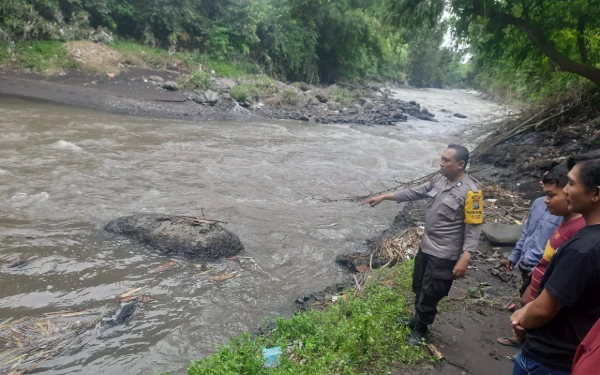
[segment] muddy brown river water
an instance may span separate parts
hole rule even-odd
[[[341,198],[368,194],[395,185],[394,179],[411,180],[436,170],[440,152],[448,142],[476,143],[487,130],[478,123],[504,110],[467,92],[435,90],[400,90],[395,93],[403,100],[416,100],[435,114],[440,123],[413,120],[390,127],[334,126],[281,121],[249,120],[198,123],[130,117],[0,96],[0,260],[18,255],[30,261],[21,268],[10,268],[0,261],[0,319],[37,315],[51,311],[92,309],[103,312],[116,307],[115,296],[140,286],[156,300],[143,306],[134,320],[120,326],[87,336],[82,344],[44,364],[38,371],[48,374],[155,374],[165,370],[182,375],[190,361],[212,353],[216,345],[224,344],[231,336],[257,328],[263,318],[292,314],[295,298],[341,280],[344,273],[332,262],[337,253],[361,249],[362,242],[387,227],[400,207],[389,202],[373,210],[348,201],[324,203],[311,197]],[[128,240],[103,233],[102,225],[112,218],[142,212],[201,215],[202,208],[207,217],[229,222],[228,228],[239,235],[246,248],[239,261],[223,261],[205,265],[221,271],[239,272],[236,278],[216,284],[201,276],[191,260],[165,257]],[[178,265],[161,273],[155,269],[171,259]],[[460,120],[440,110],[465,113],[469,119]]]

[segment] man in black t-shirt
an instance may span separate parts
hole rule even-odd
[[[574,157],[569,160],[569,182],[565,189],[572,212],[581,213],[587,225],[557,250],[541,282],[537,298],[532,302],[513,314],[511,318],[515,334],[524,340],[521,351],[515,361],[513,375],[543,374],[562,375],[570,375],[572,362],[578,346],[600,316],[600,160],[587,160],[583,157]]]

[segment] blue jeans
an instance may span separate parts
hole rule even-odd
[[[570,375],[570,371],[568,371],[547,367],[534,360],[530,358],[525,356],[521,350],[517,356],[515,360],[513,371],[513,375]]]

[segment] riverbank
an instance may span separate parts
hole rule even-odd
[[[231,63],[208,60],[199,55],[181,54],[170,55],[163,51],[128,45],[109,46],[85,41],[65,43],[63,52],[55,45],[51,51],[54,57],[24,56],[0,60],[0,95],[9,95],[138,116],[192,120],[228,120],[253,117],[273,119],[285,119],[323,123],[346,123],[372,125],[392,125],[413,118],[426,121],[436,121],[441,117],[467,118],[451,108],[443,108],[435,114],[414,100],[405,101],[394,98],[390,89],[381,83],[322,85],[313,85],[302,82],[285,83],[261,74],[257,67],[238,67]],[[40,69],[29,69],[32,65]]]
[[[427,374],[473,374],[500,375],[510,373],[513,364],[510,358],[518,349],[498,345],[496,339],[510,334],[509,317],[515,307],[510,305],[518,300],[518,277],[505,272],[502,265],[513,247],[493,247],[482,235],[477,252],[473,255],[467,278],[455,282],[448,298],[443,301],[430,338],[445,358],[441,362],[438,353],[421,348],[408,348],[403,343],[409,330],[394,323],[393,316],[409,316],[411,309],[410,277],[412,261],[389,268],[372,270],[392,262],[380,259],[382,248],[396,247],[398,254],[417,241],[408,237],[411,229],[423,225],[426,205],[420,202],[408,204],[396,217],[392,225],[380,235],[365,241],[365,253],[338,257],[338,262],[353,270],[353,280],[300,298],[296,302],[301,312],[289,319],[279,319],[276,326],[264,331],[254,340],[239,341],[215,355],[191,365],[189,372],[195,374],[207,374],[226,356],[230,363],[249,361],[255,365],[253,373],[326,373],[338,363],[346,363],[344,370],[354,373]],[[493,199],[495,203],[486,202],[486,221],[490,223],[523,224],[532,200],[542,195],[538,182],[544,170],[574,154],[591,151],[600,145],[600,132],[596,108],[599,98],[595,91],[582,93],[580,102],[563,101],[568,105],[555,108],[548,106],[540,112],[535,126],[518,133],[529,121],[515,120],[504,133],[493,134],[476,149],[471,174],[480,180],[486,198]],[[365,337],[375,343],[384,343],[375,356],[363,349],[361,359],[345,356],[350,353],[334,340],[341,335],[352,342],[346,346],[364,348],[361,339]],[[280,370],[265,370],[260,356],[260,348],[276,345],[284,348]],[[383,330],[377,330],[360,322],[369,321],[351,309],[359,304]],[[316,352],[306,352],[294,345],[313,339],[317,341]],[[344,333],[337,333],[320,325],[331,317]],[[383,290],[389,309],[382,313],[377,308]],[[289,328],[299,326],[311,328],[304,332],[288,332]],[[354,330],[345,326],[367,329],[357,337],[352,336]],[[564,115],[559,122],[551,121],[558,113]],[[345,312],[341,324],[338,316],[340,311]],[[244,352],[244,360],[237,355]],[[318,364],[324,367],[309,367]],[[531,119],[527,114],[522,118]]]

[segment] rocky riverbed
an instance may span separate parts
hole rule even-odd
[[[181,79],[183,73],[173,70],[154,70],[135,67],[127,67],[117,74],[79,71],[66,72],[52,76],[41,76],[30,72],[0,71],[0,94],[11,95],[103,110],[112,112],[162,118],[171,118],[193,120],[228,120],[253,117],[275,119],[284,119],[323,123],[378,125],[391,125],[406,121],[410,118],[433,122],[437,122],[436,113],[427,109],[426,105],[413,100],[406,101],[395,98],[390,88],[380,84],[317,86],[305,84],[291,84],[270,80],[271,90],[261,94],[261,98],[232,98],[232,89],[246,81],[212,77],[211,89],[206,90],[181,88],[177,81]],[[453,116],[457,119],[467,119],[464,115],[443,107],[437,115]],[[279,97],[291,96],[292,103],[282,103]],[[344,97],[339,101],[338,96],[333,96],[333,92],[341,92]]]

